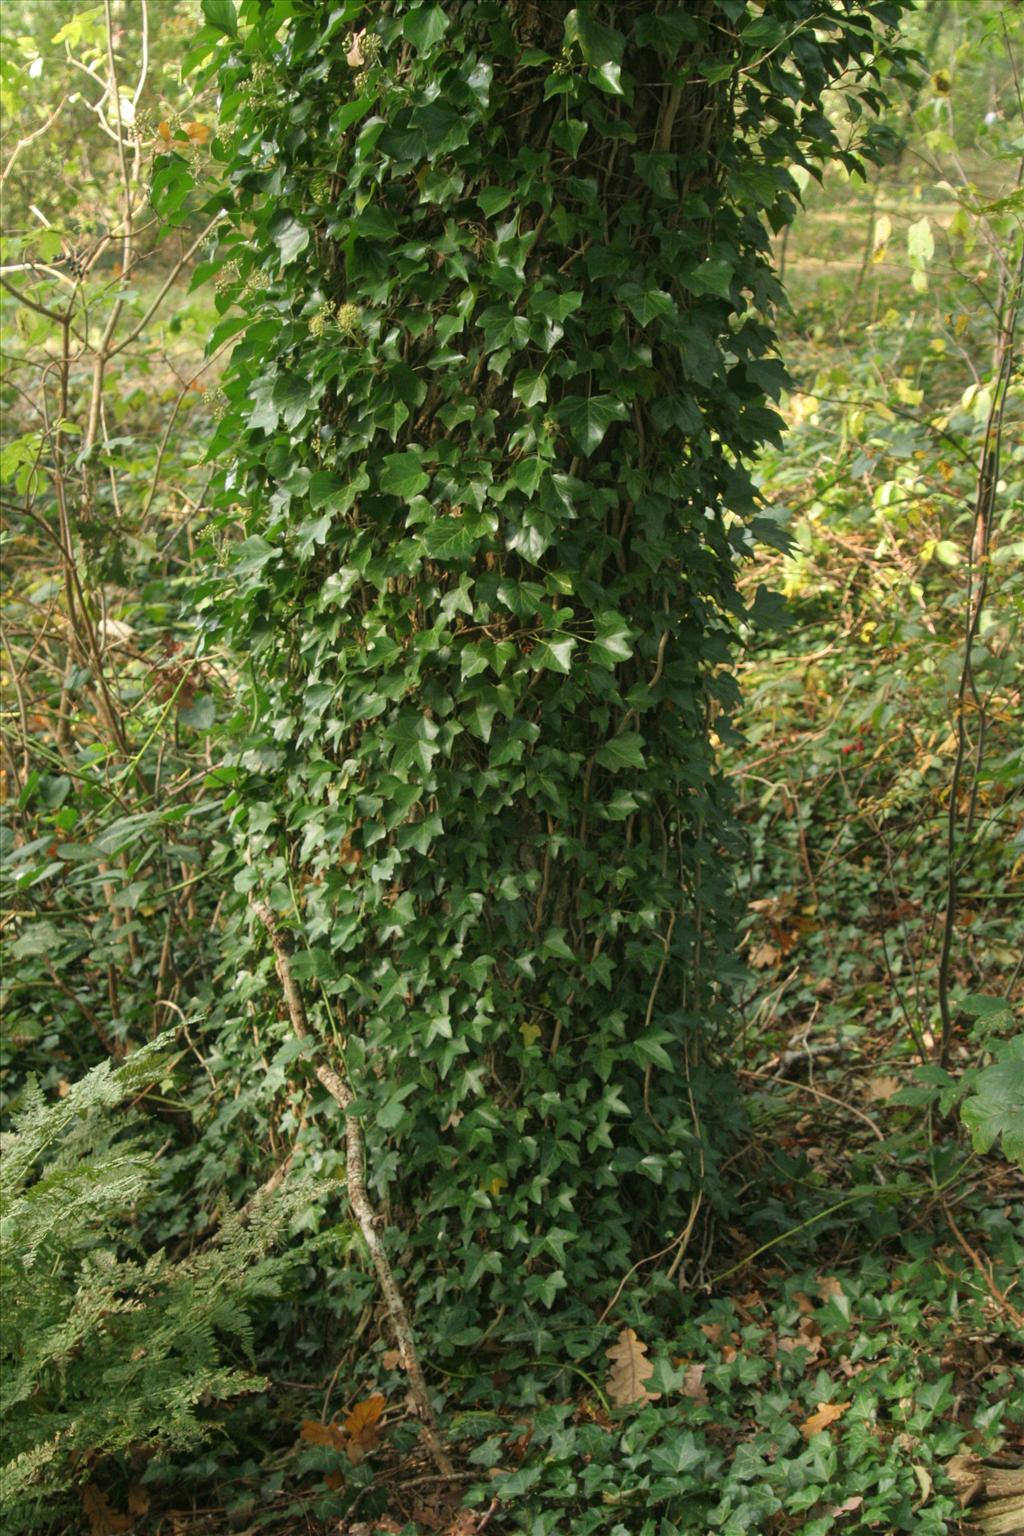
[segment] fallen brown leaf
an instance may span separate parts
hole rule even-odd
[[[648,1346],[641,1341],[631,1327],[620,1330],[616,1344],[605,1352],[612,1363],[607,1382],[609,1395],[616,1406],[627,1406],[636,1403],[646,1403],[661,1397],[660,1393],[651,1391],[644,1385],[653,1373],[653,1363],[646,1359]]]
[[[842,1417],[851,1405],[852,1399],[842,1403],[819,1403],[816,1412],[809,1417],[800,1427],[800,1431],[805,1439],[810,1440],[815,1435],[822,1432],[832,1424]]]
[[[138,1485],[134,1485],[129,1488],[127,1498],[128,1512],[134,1516],[141,1516],[149,1512],[151,1502],[150,1497],[146,1489]]]
[[[827,1511],[828,1515],[834,1518],[842,1514],[850,1512],[854,1512],[861,1507],[864,1501],[862,1496],[856,1495],[848,1498],[840,1505],[831,1506]]]
[[[344,1448],[346,1443],[345,1436],[340,1426],[335,1423],[323,1424],[318,1421],[304,1420],[300,1430],[300,1437],[311,1444],[333,1449],[340,1450]]]
[[[106,1494],[90,1483],[82,1491],[82,1504],[89,1526],[90,1536],[117,1536],[121,1533],[131,1530],[134,1522],[131,1516],[122,1514],[112,1509]]]
[[[378,1425],[386,1401],[382,1394],[376,1393],[357,1404],[344,1422],[344,1430],[348,1438],[344,1446],[345,1451],[351,1463],[357,1466],[380,1442],[380,1431]]]

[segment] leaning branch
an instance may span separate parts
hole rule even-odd
[[[455,1473],[445,1449],[423,1377],[410,1319],[381,1238],[381,1219],[374,1210],[367,1193],[363,1168],[364,1146],[359,1117],[350,1112],[354,1097],[347,1083],[330,1065],[313,1057],[314,1074],[342,1110],[345,1118],[347,1186],[350,1202],[369,1251],[391,1319],[397,1345],[406,1368],[412,1400],[422,1423],[423,1439],[438,1471],[447,1478]],[[250,895],[249,905],[266,930],[274,955],[275,965],[293,1032],[300,1041],[312,1040],[302,996],[291,970],[289,944],[268,904]]]

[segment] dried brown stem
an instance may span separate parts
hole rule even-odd
[[[360,1119],[350,1111],[355,1097],[345,1080],[326,1062],[313,1058],[314,1074],[342,1110],[345,1119],[346,1173],[349,1199],[371,1257],[389,1314],[395,1338],[408,1375],[410,1394],[421,1422],[424,1442],[437,1469],[445,1478],[455,1475],[427,1392],[409,1315],[397,1283],[381,1237],[382,1220],[373,1209],[366,1188],[363,1165],[364,1144]],[[313,1041],[302,996],[291,971],[289,944],[268,904],[250,894],[249,905],[266,930],[274,954],[275,966],[294,1035],[302,1041]]]

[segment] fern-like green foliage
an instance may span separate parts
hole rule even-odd
[[[251,1307],[262,1297],[277,1295],[282,1259],[269,1256],[280,1222],[281,1202],[266,1202],[224,1219],[214,1240],[178,1262],[162,1251],[146,1255],[132,1239],[133,1221],[153,1181],[155,1158],[124,1102],[167,1074],[167,1038],[138,1051],[116,1069],[106,1064],[92,1071],[56,1104],[31,1091],[13,1132],[4,1136],[0,1197],[2,1315],[0,1321],[2,1448],[0,1471],[0,1508],[9,1529],[28,1530],[55,1515],[55,1500],[99,1475],[103,1460],[131,1447],[185,1448],[216,1430],[216,1403],[262,1384],[251,1368]]]

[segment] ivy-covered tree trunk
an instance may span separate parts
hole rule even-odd
[[[558,1300],[592,1319],[634,1261],[664,1248],[670,1271],[701,1199],[721,1199],[714,1151],[735,1104],[707,1067],[709,1035],[728,1021],[718,990],[730,933],[728,800],[714,759],[736,692],[727,666],[742,611],[734,576],[758,529],[749,458],[779,427],[768,403],[785,379],[773,349],[770,237],[795,211],[788,164],[840,152],[820,101],[829,83],[868,64],[900,10],[895,0],[689,0],[684,4],[477,0],[369,5],[321,0],[243,0],[240,12],[208,0],[202,50],[220,49],[234,232],[224,238],[221,296],[246,314],[214,447],[237,452],[229,486],[246,526],[203,598],[210,629],[250,659],[233,795],[247,866],[238,886],[264,894],[295,933],[294,969],[327,1052],[347,1074],[366,1128],[370,1187],[390,1202],[391,1252],[409,1279],[421,1319],[443,1303],[447,1341],[472,1344],[496,1316],[518,1329]],[[321,1104],[319,1136],[340,1149],[343,1130]],[[160,169],[156,196],[172,199],[177,167]],[[234,310],[213,342],[240,326]]]

